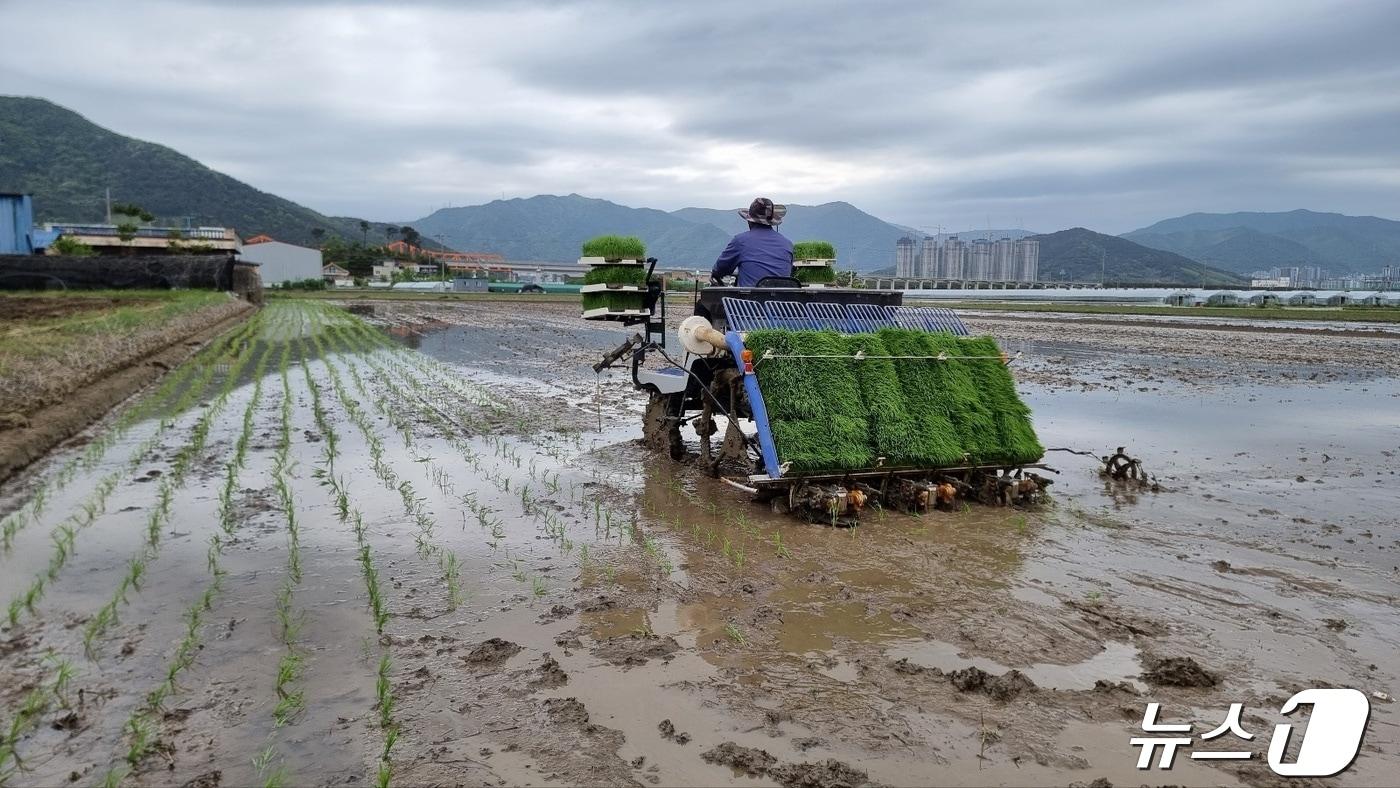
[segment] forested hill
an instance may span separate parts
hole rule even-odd
[[[1280,266],[1319,265],[1335,273],[1376,272],[1400,259],[1400,222],[1372,216],[1354,216],[1305,210],[1284,212],[1244,212],[1224,214],[1195,213],[1161,221],[1122,236],[1143,245],[1174,252],[1229,270],[1243,273]]]
[[[40,98],[0,96],[0,191],[33,194],[37,221],[101,221],[104,217],[105,191],[110,188],[114,202],[135,203],[163,220],[180,221],[189,216],[195,225],[233,226],[244,238],[263,233],[288,242],[311,243],[318,228],[327,235],[361,240],[360,219],[327,216],[219,173],[168,147],[127,137],[96,125],[75,112]],[[367,232],[369,241],[385,241],[385,223],[373,222]]]
[[[1044,281],[1065,280],[1083,282],[1099,282],[1102,274],[1109,284],[1139,284],[1152,283],[1202,286],[1248,284],[1240,275],[1206,266],[1196,261],[1171,252],[1146,247],[1120,237],[1098,233],[1082,228],[1074,228],[1032,237],[1040,242],[1039,278]]]

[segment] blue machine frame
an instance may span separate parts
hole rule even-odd
[[[760,452],[770,479],[782,478],[782,473],[763,398],[754,374],[746,368],[742,332],[764,329],[831,330],[847,334],[875,332],[883,328],[906,328],[968,336],[968,330],[956,313],[947,308],[877,306],[868,304],[802,303],[787,301],[762,302],[726,297],[722,299],[728,329],[724,337],[743,381],[756,429]]]

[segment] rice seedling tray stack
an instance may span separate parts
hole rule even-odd
[[[834,268],[836,253],[834,246],[827,241],[801,241],[794,244],[794,278],[806,285],[823,285],[835,282],[835,272]]]
[[[618,316],[646,316],[650,314],[644,307],[647,288],[647,274],[645,266],[645,247],[641,240],[632,236],[605,235],[593,238],[583,243],[579,263],[590,266],[581,288],[583,317],[587,319],[605,319]]]
[[[1045,454],[1031,424],[1030,411],[1015,391],[1014,381],[991,337],[965,337],[908,329],[887,328],[875,334],[844,335],[829,331],[760,330],[748,333],[744,342],[759,360],[754,369],[769,417],[779,461],[788,465],[788,473],[818,473],[885,468],[933,469],[969,465],[1019,465],[1037,462]],[[769,349],[776,355],[814,356],[810,358],[762,358]],[[878,356],[927,356],[919,359],[891,359]],[[867,358],[856,360],[852,357],[862,350]],[[947,353],[947,360],[936,360],[939,353]]]

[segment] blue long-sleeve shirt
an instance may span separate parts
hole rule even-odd
[[[738,270],[737,285],[743,287],[753,287],[766,276],[791,277],[793,269],[793,245],[790,240],[772,228],[752,229],[734,236],[717,260],[712,272],[712,277],[728,276]]]

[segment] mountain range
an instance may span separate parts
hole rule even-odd
[[[1196,213],[1170,219],[1127,233],[1123,237],[1149,247],[1174,252],[1217,267],[1241,273],[1275,267],[1310,265],[1322,266],[1334,273],[1375,272],[1388,265],[1400,264],[1400,222],[1374,217],[1296,210],[1287,212],[1218,214]]]
[[[1040,279],[1045,280],[1065,280],[1083,282],[1105,282],[1109,284],[1146,283],[1210,286],[1247,284],[1246,280],[1237,274],[1211,267],[1173,252],[1150,248],[1121,237],[1098,233],[1084,228],[1073,228],[1032,237],[1040,243]]]
[[[38,221],[98,221],[104,216],[104,193],[110,188],[114,201],[136,203],[166,221],[234,227],[244,238],[263,233],[294,243],[310,244],[320,236],[384,241],[387,229],[411,224],[430,248],[434,239],[461,251],[495,252],[513,260],[566,261],[575,259],[585,238],[604,233],[636,234],[648,244],[649,253],[668,267],[708,269],[731,235],[745,228],[735,209],[684,208],[673,211],[629,207],[575,194],[498,200],[483,205],[443,209],[408,223],[371,222],[364,232],[359,218],[329,216],[238,181],[169,148],[117,134],[45,99],[0,96],[0,192],[33,193]],[[1082,281],[1098,281],[1102,258],[1109,281],[1198,282],[1204,269],[1207,282],[1240,281],[1229,274],[1278,265],[1321,264],[1337,271],[1374,270],[1400,259],[1400,221],[1293,210],[1288,213],[1193,214],[1159,222],[1117,238],[1077,228],[1041,236],[1041,272]],[[841,267],[870,272],[891,264],[895,242],[904,235],[923,236],[919,230],[887,222],[843,201],[814,205],[791,204],[781,230],[793,240],[821,239],[836,245]],[[1023,237],[1026,231],[999,229],[960,233],[963,237]]]

